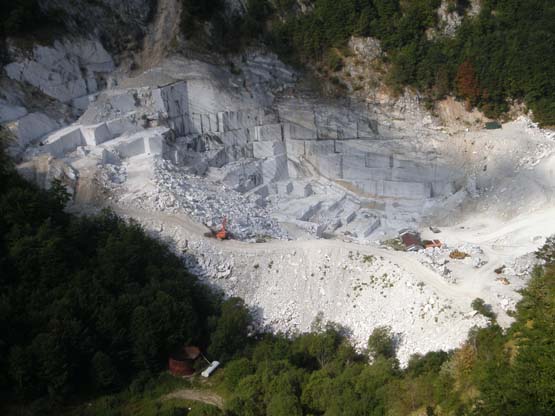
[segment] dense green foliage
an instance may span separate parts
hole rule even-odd
[[[16,34],[26,30],[27,28],[34,27],[41,21],[42,14],[38,6],[37,0],[22,0],[18,1],[4,0],[0,0],[0,33],[5,33]]]
[[[68,196],[58,182],[48,191],[41,191],[20,178],[10,166],[9,160],[2,154],[0,176],[0,389],[4,394],[29,399],[46,396],[59,400],[85,392],[90,393],[118,389],[140,373],[154,374],[166,367],[168,354],[174,349],[189,342],[206,348],[213,339],[210,351],[214,359],[231,357],[244,346],[250,319],[240,300],[232,299],[222,302],[186,272],[180,259],[159,242],[147,236],[138,224],[127,223],[107,211],[97,217],[75,217],[62,212]],[[222,309],[226,316],[220,318]]]
[[[70,416],[96,416],[101,415],[112,416],[222,416],[222,411],[215,406],[191,399],[171,398],[166,396],[179,391],[190,390],[199,391],[209,396],[219,397],[209,391],[202,391],[213,385],[214,377],[208,381],[209,385],[194,380],[178,378],[164,372],[150,378],[141,386],[134,382],[131,387],[120,392],[104,395],[77,406],[69,406],[61,410],[59,414]]]
[[[0,38],[4,35],[19,35],[35,31],[43,27],[55,24],[61,24],[60,19],[53,13],[47,14],[43,12],[39,6],[38,0],[0,0]]]
[[[211,23],[209,49],[227,53],[237,51],[264,32],[266,20],[272,15],[273,10],[269,2],[258,0],[245,0],[248,11],[244,16],[237,13],[229,16],[222,0],[181,0],[183,8],[181,19],[181,28],[186,37],[199,44],[206,44],[206,35],[203,28],[206,23]]]

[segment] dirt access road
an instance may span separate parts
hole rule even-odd
[[[370,255],[382,257],[415,275],[420,280],[435,290],[440,296],[451,299],[455,304],[465,308],[477,297],[483,297],[482,287],[467,285],[454,285],[449,283],[438,274],[424,266],[409,253],[388,250],[377,247],[363,245],[336,240],[294,240],[288,241],[278,240],[262,243],[248,243],[234,240],[220,241],[208,238],[203,235],[209,229],[191,220],[185,215],[156,212],[134,209],[123,209],[116,207],[112,207],[117,214],[128,216],[142,222],[164,224],[164,227],[173,227],[179,230],[180,234],[192,240],[197,240],[201,239],[209,241],[220,251],[231,253],[251,253],[262,257],[267,253],[291,252],[293,250],[301,250],[307,253],[316,252],[320,250],[332,251],[337,250],[348,250],[357,251],[364,255]]]
[[[169,400],[176,399],[194,401],[200,402],[218,407],[218,408],[223,409],[224,401],[222,397],[217,394],[213,392],[208,390],[192,389],[180,389],[169,394],[163,397],[162,400]]]

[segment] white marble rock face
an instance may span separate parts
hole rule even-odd
[[[18,119],[7,124],[7,128],[12,132],[17,139],[17,146],[20,148],[24,148],[38,139],[60,127],[58,123],[43,113],[37,112],[33,113],[27,114]]]
[[[327,180],[333,187],[333,201],[323,204],[306,204],[316,209],[308,215],[292,216],[291,220],[319,224],[321,227],[303,227],[318,233],[359,228],[355,234],[365,238],[390,221],[379,221],[379,217],[395,212],[394,224],[418,220],[422,206],[437,198],[448,196],[454,192],[458,173],[443,166],[427,153],[392,149],[382,135],[377,121],[361,106],[290,96],[277,100],[268,90],[295,80],[292,73],[272,55],[249,54],[243,65],[244,86],[229,73],[208,64],[176,59],[149,72],[144,82],[130,80],[99,92],[99,80],[114,70],[113,60],[98,42],[90,40],[59,41],[50,47],[36,47],[31,56],[20,59],[6,66],[8,77],[31,84],[53,98],[72,104],[84,113],[75,123],[62,128],[42,113],[24,114],[26,109],[0,102],[0,114],[5,119],[16,118],[11,127],[23,147],[40,140],[44,146],[32,150],[31,154],[44,153],[57,158],[75,157],[75,152],[87,153],[97,148],[101,164],[114,158],[100,155],[116,155],[116,159],[130,160],[140,157],[163,157],[192,172],[217,178],[233,189],[246,193],[265,185],[271,185],[272,192],[256,201],[265,206],[273,199],[301,200],[306,197],[325,202],[330,196],[309,181]],[[363,202],[374,210],[365,223],[357,213]],[[355,200],[354,206],[343,198],[347,195]]]
[[[32,58],[23,57],[19,60],[6,65],[5,70],[8,77],[15,80],[28,83],[37,88],[47,95],[64,103],[69,103],[74,99],[98,92],[97,76],[101,74],[108,74],[115,69],[114,63],[111,57],[98,41],[85,40],[75,42],[65,41],[57,41],[51,46],[34,46]]]

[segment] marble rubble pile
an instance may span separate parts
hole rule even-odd
[[[287,234],[271,216],[269,212],[244,195],[225,186],[220,183],[208,181],[204,178],[184,173],[167,161],[160,161],[157,167],[154,180],[161,193],[166,193],[172,196],[172,205],[164,207],[163,211],[176,211],[185,212],[197,221],[215,229],[220,226],[224,218],[228,218],[228,230],[234,238],[241,240],[254,240],[268,238],[274,238],[283,239],[287,238]]]
[[[431,247],[420,250],[415,254],[419,261],[424,265],[437,273],[445,279],[448,283],[456,284],[458,280],[456,276],[452,273],[452,268],[451,264],[463,264],[471,267],[475,269],[479,269],[488,263],[487,257],[478,245],[467,243],[458,244],[451,246],[444,243],[441,247]],[[464,253],[468,256],[460,260],[451,258],[450,254],[455,251]]]

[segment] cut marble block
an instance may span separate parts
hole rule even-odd
[[[220,132],[224,132],[232,130],[244,129],[256,126],[260,124],[264,116],[263,110],[255,109],[243,110],[219,112],[217,113],[218,121],[218,128]]]
[[[283,135],[286,140],[315,140],[318,138],[316,129],[310,129],[303,126],[298,125],[291,123],[284,123],[283,126]]]
[[[283,155],[286,153],[285,146],[283,142],[253,142],[253,153],[254,157],[260,159],[274,156]]]
[[[300,157],[305,157],[305,140],[286,140],[285,142],[286,148],[286,152],[289,158],[293,159],[298,161]]]
[[[214,134],[220,138],[225,146],[246,146],[249,142],[249,131],[246,129],[242,129],[238,130],[228,131],[221,133]]]
[[[145,146],[145,138],[141,132],[133,135],[120,141],[116,146],[116,150],[121,157],[125,158],[129,158],[140,155],[145,154],[146,149]]]
[[[106,125],[112,137],[117,137],[128,131],[136,130],[136,126],[131,120],[126,117],[124,117],[111,120],[106,122]]]
[[[270,183],[286,179],[289,177],[288,172],[287,159],[285,155],[268,158],[263,161],[261,165],[262,167],[262,171],[263,183]]]
[[[272,124],[274,125],[255,126],[254,129],[255,141],[283,141],[283,129],[281,124]]]
[[[101,123],[94,125],[88,126],[84,126],[81,128],[86,144],[90,146],[96,146],[105,142],[113,138],[113,137],[106,123]]]
[[[352,181],[354,184],[366,193],[378,197],[386,197],[412,199],[426,199],[432,197],[432,188],[430,183],[408,182],[400,182],[381,180],[362,180]]]
[[[86,145],[80,126],[69,126],[50,135],[44,142],[44,150],[48,152],[53,156],[58,157],[62,157],[67,153],[74,151],[80,146]]]

